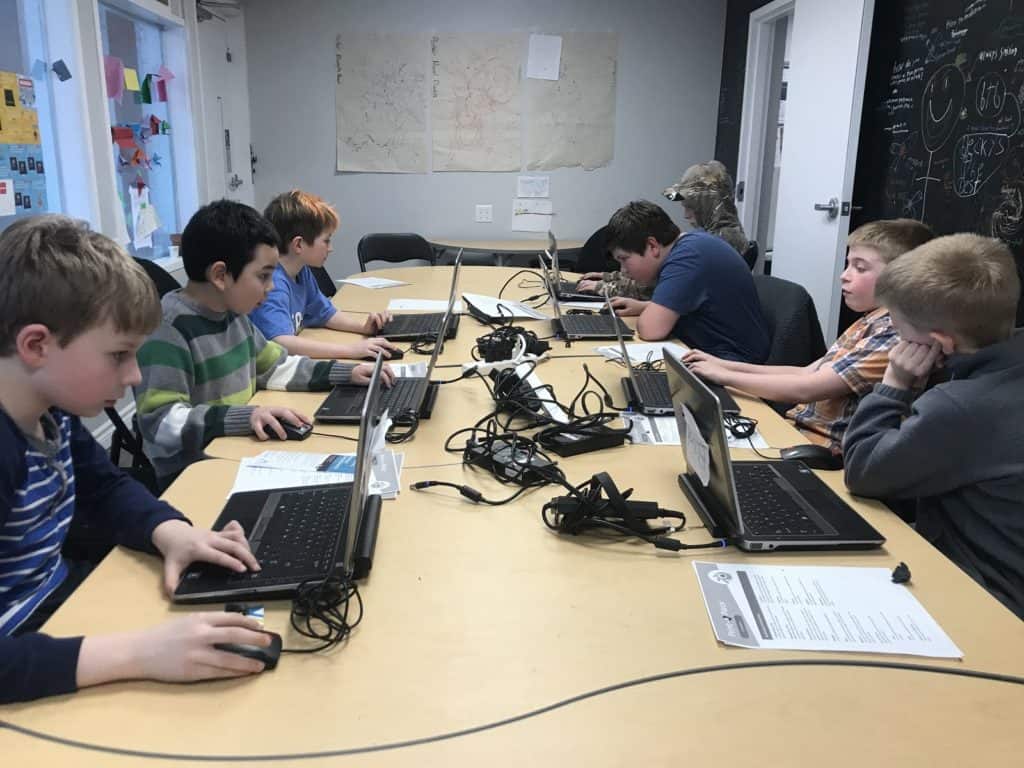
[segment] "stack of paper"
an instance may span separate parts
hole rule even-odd
[[[373,277],[364,277],[360,278],[350,278],[337,280],[337,284],[349,284],[374,289],[380,289],[405,285],[410,284],[407,282],[385,278]]]
[[[520,302],[471,293],[462,293],[463,298],[475,308],[489,317],[496,319],[513,317],[518,318],[527,318],[541,320],[550,319],[550,317]]]
[[[350,482],[354,480],[355,454],[324,454],[283,451],[266,451],[255,457],[242,459],[231,493],[248,491]],[[399,492],[404,455],[387,450],[373,453],[369,492],[378,494],[385,499],[395,499]]]
[[[675,359],[681,359],[689,350],[688,346],[669,342],[654,342],[652,343],[627,343],[627,352],[631,361],[636,364],[663,359],[663,348],[667,348]],[[610,360],[620,360],[622,356],[619,346],[596,346],[595,351]]]
[[[387,306],[387,311],[419,311],[446,312],[448,305],[448,300],[413,299],[409,298],[396,298],[390,300]],[[453,309],[454,313],[461,313],[463,309],[462,301],[456,300]]]
[[[634,445],[682,445],[676,416],[649,416],[637,413],[629,412],[621,414],[621,418],[630,428],[630,439]],[[769,448],[760,432],[755,429],[750,438],[737,438],[726,429],[727,442],[730,448],[754,448],[758,450]]]

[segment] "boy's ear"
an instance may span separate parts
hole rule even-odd
[[[53,347],[57,345],[57,340],[50,329],[43,324],[37,323],[24,326],[18,333],[15,340],[15,346],[18,356],[25,364],[34,369],[41,367],[45,364]]]
[[[226,280],[228,276],[228,271],[225,261],[216,261],[207,267],[206,273],[207,281],[223,291],[226,287]]]
[[[306,244],[301,235],[296,235],[286,244],[287,246],[285,253],[292,252],[299,254]]]
[[[953,354],[956,350],[956,342],[953,336],[940,331],[931,331],[928,337],[938,342],[943,353],[946,356]]]

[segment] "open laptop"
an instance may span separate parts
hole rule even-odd
[[[443,345],[441,339],[446,338],[446,330],[453,317],[455,294],[449,297],[448,308],[442,316],[442,321],[424,377],[398,377],[390,388],[382,390],[378,399],[377,413],[386,409],[398,423],[412,415],[423,419],[430,419],[437,396],[439,385],[430,381],[434,368]],[[324,423],[354,423],[360,420],[364,401],[369,395],[366,387],[347,384],[335,386],[313,416],[316,421]]]
[[[263,569],[257,572],[238,573],[209,563],[194,563],[187,568],[173,596],[176,603],[201,603],[294,597],[299,586],[317,583],[339,573],[349,579],[357,577],[357,544],[366,520],[379,520],[379,495],[368,493],[373,432],[378,419],[374,416],[382,388],[380,381],[382,357],[378,355],[361,416],[353,482],[233,493],[212,528],[220,531],[232,520],[237,521],[247,534],[250,546]]]
[[[580,292],[577,287],[577,283],[573,281],[563,280],[561,275],[556,237],[548,230],[549,249],[545,252],[551,264],[551,268],[554,291],[561,301],[584,301],[593,302],[602,300],[600,294]]]
[[[436,338],[444,313],[416,313],[414,314],[397,314],[381,328],[378,335],[385,337],[390,341],[425,340]],[[456,294],[463,249],[459,249],[454,263],[449,298],[450,303]],[[458,315],[449,323],[445,338],[450,339],[455,338],[460,319]]]
[[[622,360],[627,369],[628,375],[621,380],[626,399],[632,410],[647,415],[655,416],[672,414],[674,410],[667,374],[662,371],[637,370],[633,365],[624,339],[621,334],[617,334]],[[740,413],[739,405],[725,387],[701,379],[705,384],[717,397],[721,405],[723,413],[727,415],[736,415]],[[613,311],[609,298],[606,294],[605,301],[609,312]],[[663,358],[670,356],[667,350],[663,350]]]
[[[680,486],[713,536],[728,539],[742,549],[750,551],[809,549],[866,549],[881,546],[886,540],[806,466],[800,461],[731,461],[722,419],[722,409],[717,397],[679,361],[666,357],[667,373],[676,417],[684,446],[689,442],[686,434],[687,410],[708,451],[706,482],[702,481],[699,468],[689,466],[679,477]]]
[[[562,314],[558,296],[554,289],[553,277],[547,267],[543,256],[539,256],[539,261],[544,281],[555,315],[553,322],[553,330],[556,335],[568,340],[613,339],[619,334],[627,338],[633,339],[633,331],[620,319],[614,314]],[[594,304],[596,310],[600,305]]]

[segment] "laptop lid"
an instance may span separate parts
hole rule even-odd
[[[727,439],[725,433],[721,403],[715,394],[682,363],[668,354],[663,354],[669,388],[680,434],[685,436],[686,422],[684,407],[688,410],[708,449],[709,456],[708,481],[706,485],[698,475],[695,467],[687,466],[685,474],[703,502],[706,509],[730,537],[741,536],[744,531],[734,480]],[[686,440],[684,436],[684,454]]]
[[[542,273],[544,283],[554,310],[556,321],[561,321],[562,317],[557,295],[557,290],[551,274],[548,269],[543,255],[539,255],[538,259]],[[545,254],[551,259],[551,253],[545,250]]]
[[[640,388],[637,383],[635,373],[629,356],[627,347],[618,322],[613,322],[613,324],[624,364],[626,367],[633,392],[638,404],[642,406],[641,393]],[[605,305],[610,315],[613,319],[617,317],[610,301],[610,293],[606,290],[604,294]]]
[[[550,230],[548,232],[548,253],[552,263],[552,270],[556,288],[560,286],[562,280],[556,238]]]

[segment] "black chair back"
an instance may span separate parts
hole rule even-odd
[[[595,231],[584,244],[577,255],[576,264],[576,270],[581,273],[614,271],[618,269],[618,265],[608,251],[609,227],[606,225]]]
[[[161,267],[151,260],[147,259],[135,258],[136,263],[140,265],[151,279],[157,290],[158,294],[161,298],[167,293],[181,287],[177,280]]]
[[[752,272],[754,270],[759,254],[759,247],[756,241],[751,240],[741,255],[744,260]]]
[[[771,337],[771,348],[766,364],[777,365],[804,366],[821,357],[826,349],[822,333],[812,298],[805,288],[795,283],[776,277],[754,274],[753,279],[761,306]]]
[[[326,297],[331,298],[337,293],[337,287],[333,280],[327,271],[325,267],[310,267],[320,290]]]
[[[361,238],[357,246],[357,255],[361,271],[366,271],[366,264],[371,261],[384,261],[394,263],[412,260],[422,260],[432,266],[436,264],[435,252],[426,239],[415,233],[371,233]]]

